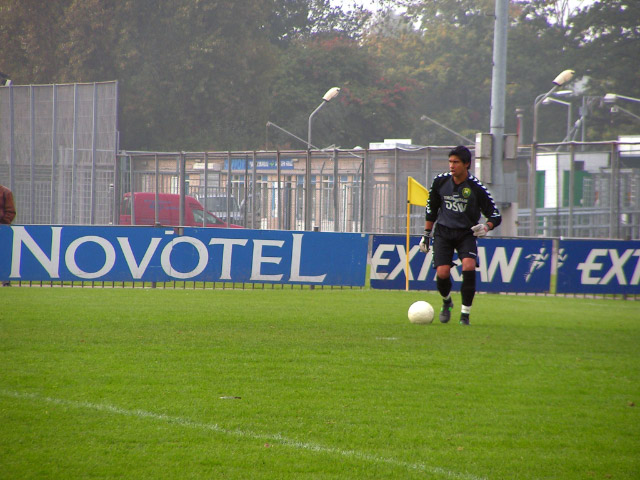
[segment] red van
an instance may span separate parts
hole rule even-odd
[[[205,219],[205,227],[232,228],[243,228],[237,225],[228,224],[210,212],[205,210],[201,203],[192,196],[185,196],[185,212],[183,225],[179,225],[180,211],[179,213],[180,195],[176,194],[158,193],[158,220],[160,225],[202,227]],[[155,204],[156,194],[152,192],[134,192],[135,225],[155,225]],[[125,193],[121,207],[119,221],[120,225],[131,225],[131,193]]]

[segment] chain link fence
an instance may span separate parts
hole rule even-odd
[[[410,175],[427,187],[434,174],[447,170],[449,146],[402,150],[368,150],[209,152],[121,152],[118,156],[118,187],[115,192],[116,211],[123,206],[118,200],[124,192],[151,192],[181,194],[193,196],[211,212],[225,221],[248,228],[348,232],[390,233],[406,231],[407,182]],[[412,229],[422,231],[424,223],[424,208],[414,207],[411,216]]]
[[[448,146],[384,149],[199,152],[142,152],[117,150],[117,81],[104,83],[0,87],[0,182],[13,190],[18,209],[17,224],[64,224],[119,225],[122,215],[130,214],[123,199],[131,192],[171,193],[183,199],[191,195],[221,220],[244,228],[379,233],[402,233],[406,232],[407,182],[409,175],[428,188],[435,174],[448,171]],[[505,191],[513,211],[514,236],[541,237],[640,239],[640,137],[630,137],[613,142],[576,142],[519,147],[517,157],[504,162]],[[424,208],[412,206],[410,217],[411,233],[421,233],[424,225]]]
[[[15,222],[23,224],[109,224],[113,202],[110,187],[114,182],[114,162],[117,149],[117,82],[83,84],[11,86],[0,87],[0,183],[12,189],[18,210]]]
[[[521,150],[520,155],[518,180],[518,202],[521,207],[518,213],[518,235],[524,236],[562,237],[567,238],[602,238],[630,240],[640,239],[640,136],[616,142],[608,142],[543,144]]]

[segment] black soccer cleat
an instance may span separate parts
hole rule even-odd
[[[451,309],[452,311],[454,305],[452,301],[451,300],[448,302],[443,302],[443,304],[439,314],[439,321],[442,323],[447,323],[450,321],[451,315]]]
[[[470,324],[470,315],[467,313],[462,313],[460,319],[460,325],[467,326],[471,325]]]

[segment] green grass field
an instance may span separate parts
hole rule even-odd
[[[640,479],[640,307],[637,302],[521,296],[477,295],[469,328],[454,324],[410,325],[406,318],[407,307],[418,298],[440,305],[436,293],[359,290],[188,290],[29,288],[3,288],[0,297],[0,479],[118,478],[217,479]],[[454,294],[456,320],[459,313],[459,293]]]

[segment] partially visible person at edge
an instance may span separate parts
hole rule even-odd
[[[440,174],[435,177],[430,190],[425,213],[425,231],[420,243],[420,249],[424,254],[428,253],[433,231],[433,264],[436,271],[436,284],[443,301],[439,316],[440,322],[448,324],[454,304],[451,297],[452,282],[450,275],[455,249],[462,264],[462,282],[460,290],[462,302],[460,324],[469,326],[471,309],[476,289],[476,268],[478,264],[477,238],[482,237],[501,224],[501,215],[489,191],[469,170],[471,163],[471,152],[465,146],[458,146],[449,152],[449,173]],[[486,223],[480,223],[481,212],[486,219]]]
[[[15,203],[14,202],[13,195],[10,189],[0,184],[0,224],[11,224],[14,219],[16,215]],[[2,284],[4,286],[10,286],[10,281],[3,281]]]

